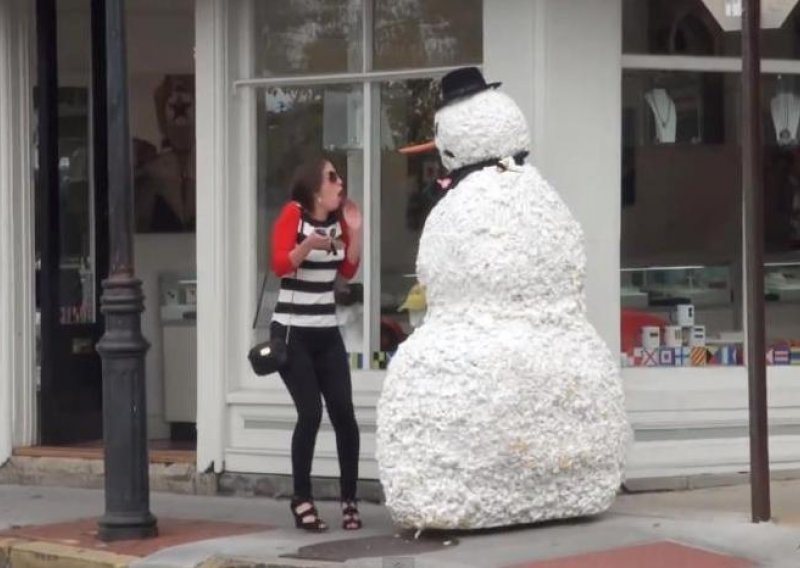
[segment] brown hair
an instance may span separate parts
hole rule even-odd
[[[303,208],[308,211],[312,211],[314,207],[314,198],[321,188],[323,180],[323,170],[326,162],[335,163],[327,154],[317,154],[303,161],[295,170],[292,178],[291,187],[291,199],[300,203]]]

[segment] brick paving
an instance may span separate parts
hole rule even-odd
[[[664,541],[654,543],[618,548],[609,550],[529,563],[517,564],[510,568],[638,568],[646,567],[651,568],[747,568],[755,567],[754,563],[738,558],[698,549],[673,542]]]
[[[144,557],[166,548],[203,540],[261,532],[273,529],[271,525],[167,518],[158,518],[159,535],[153,538],[141,540],[124,540],[106,543],[97,538],[97,519],[81,519],[73,521],[51,524],[16,527],[0,532],[0,538],[14,538],[110,552],[129,556]]]

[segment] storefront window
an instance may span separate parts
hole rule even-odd
[[[425,312],[424,292],[416,282],[415,263],[419,238],[432,202],[427,189],[441,171],[437,154],[407,156],[398,151],[402,146],[431,139],[440,78],[450,67],[481,63],[483,46],[483,0],[241,0],[229,3],[232,43],[238,47],[231,62],[232,79],[256,79],[259,85],[243,87],[256,89],[257,121],[258,277],[263,277],[269,262],[269,235],[275,218],[288,198],[291,173],[304,155],[321,150],[331,153],[346,182],[349,196],[364,207],[365,247],[361,268],[353,281],[337,285],[337,314],[353,368],[384,368],[399,345],[420,322]],[[269,320],[279,284],[275,277],[269,279],[259,324],[263,328]],[[408,72],[408,78],[400,82],[379,74],[396,68]],[[349,74],[336,83],[322,84],[319,74]],[[242,54],[243,44],[251,47],[252,60]]]
[[[741,289],[741,193],[739,134],[739,84],[737,74],[627,71],[623,75],[623,169],[622,192],[622,345],[626,364],[650,366],[735,365],[742,362]]]
[[[362,13],[360,0],[256,0],[255,5],[255,38],[257,58],[257,73],[263,77],[298,74],[336,73],[358,71],[362,68]]]
[[[677,55],[692,56],[721,56],[738,57],[741,53],[741,34],[739,30],[726,30],[720,24],[712,9],[724,14],[724,3],[716,0],[623,0],[623,52],[627,54]],[[780,27],[770,27],[762,31],[762,56],[766,58],[787,59],[800,59],[800,9],[796,6],[791,9]]]
[[[621,282],[623,364],[658,366],[734,365],[743,363],[742,304],[740,94],[740,74],[626,70],[623,74],[623,144]],[[763,159],[764,166],[766,338],[769,364],[800,364],[800,144],[800,76],[765,75],[762,81]]]
[[[374,49],[374,69],[390,69],[474,64],[482,62],[482,0],[375,0]]]
[[[433,138],[433,117],[439,94],[437,80],[422,79],[382,84],[380,89],[381,111],[381,163],[380,316],[380,354],[376,363],[379,368],[421,321],[426,311],[425,295],[416,278],[415,267],[419,238],[427,216],[433,205],[430,188],[441,168],[437,152],[419,155],[406,156],[397,151],[398,147]]]
[[[93,195],[89,177],[89,102],[87,89],[82,88],[60,88],[59,93],[59,167],[61,251],[59,286],[60,320],[61,324],[85,324],[95,322],[95,271],[93,255],[92,205]]]
[[[800,145],[800,76],[772,75],[763,77],[762,86],[764,130],[764,170],[765,240],[766,256],[765,277],[766,323],[768,362],[775,365],[800,364],[800,254]]]
[[[259,276],[263,278],[270,261],[269,238],[273,224],[282,207],[290,198],[290,185],[293,172],[305,157],[323,149],[331,156],[339,173],[345,181],[348,195],[363,207],[363,184],[361,174],[363,168],[361,128],[363,102],[361,85],[335,85],[324,87],[287,87],[262,89],[258,91],[257,131],[258,143],[258,235],[265,236],[257,242]],[[337,282],[337,310],[347,350],[352,354],[355,361],[363,349],[363,271],[359,271],[352,282]],[[268,326],[279,288],[279,279],[270,273],[259,322],[260,327]]]
[[[60,87],[58,91],[58,172],[59,200],[56,205],[51,205],[59,214],[58,289],[59,323],[63,325],[93,324],[96,320],[96,269],[94,257],[93,190],[90,180],[90,151],[89,140],[90,114],[88,89],[84,87]],[[36,255],[38,268],[41,272],[42,252],[41,231],[36,232]],[[36,175],[37,215],[41,217],[44,198]],[[34,90],[34,106],[38,108],[38,90]],[[37,296],[37,305],[42,299]],[[37,288],[39,294],[44,293]]]

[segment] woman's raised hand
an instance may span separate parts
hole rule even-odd
[[[348,228],[354,231],[360,229],[362,225],[362,215],[357,205],[354,201],[347,199],[344,204],[342,211],[343,218]]]

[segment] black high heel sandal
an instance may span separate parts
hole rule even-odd
[[[342,522],[342,528],[345,530],[357,530],[362,528],[362,523],[358,509],[357,504],[355,500],[346,500],[341,502],[342,508],[342,513],[343,517]]]
[[[310,499],[293,499],[290,504],[290,508],[294,517],[296,527],[311,532],[323,532],[328,530],[327,524],[320,518],[317,510],[313,503]]]

